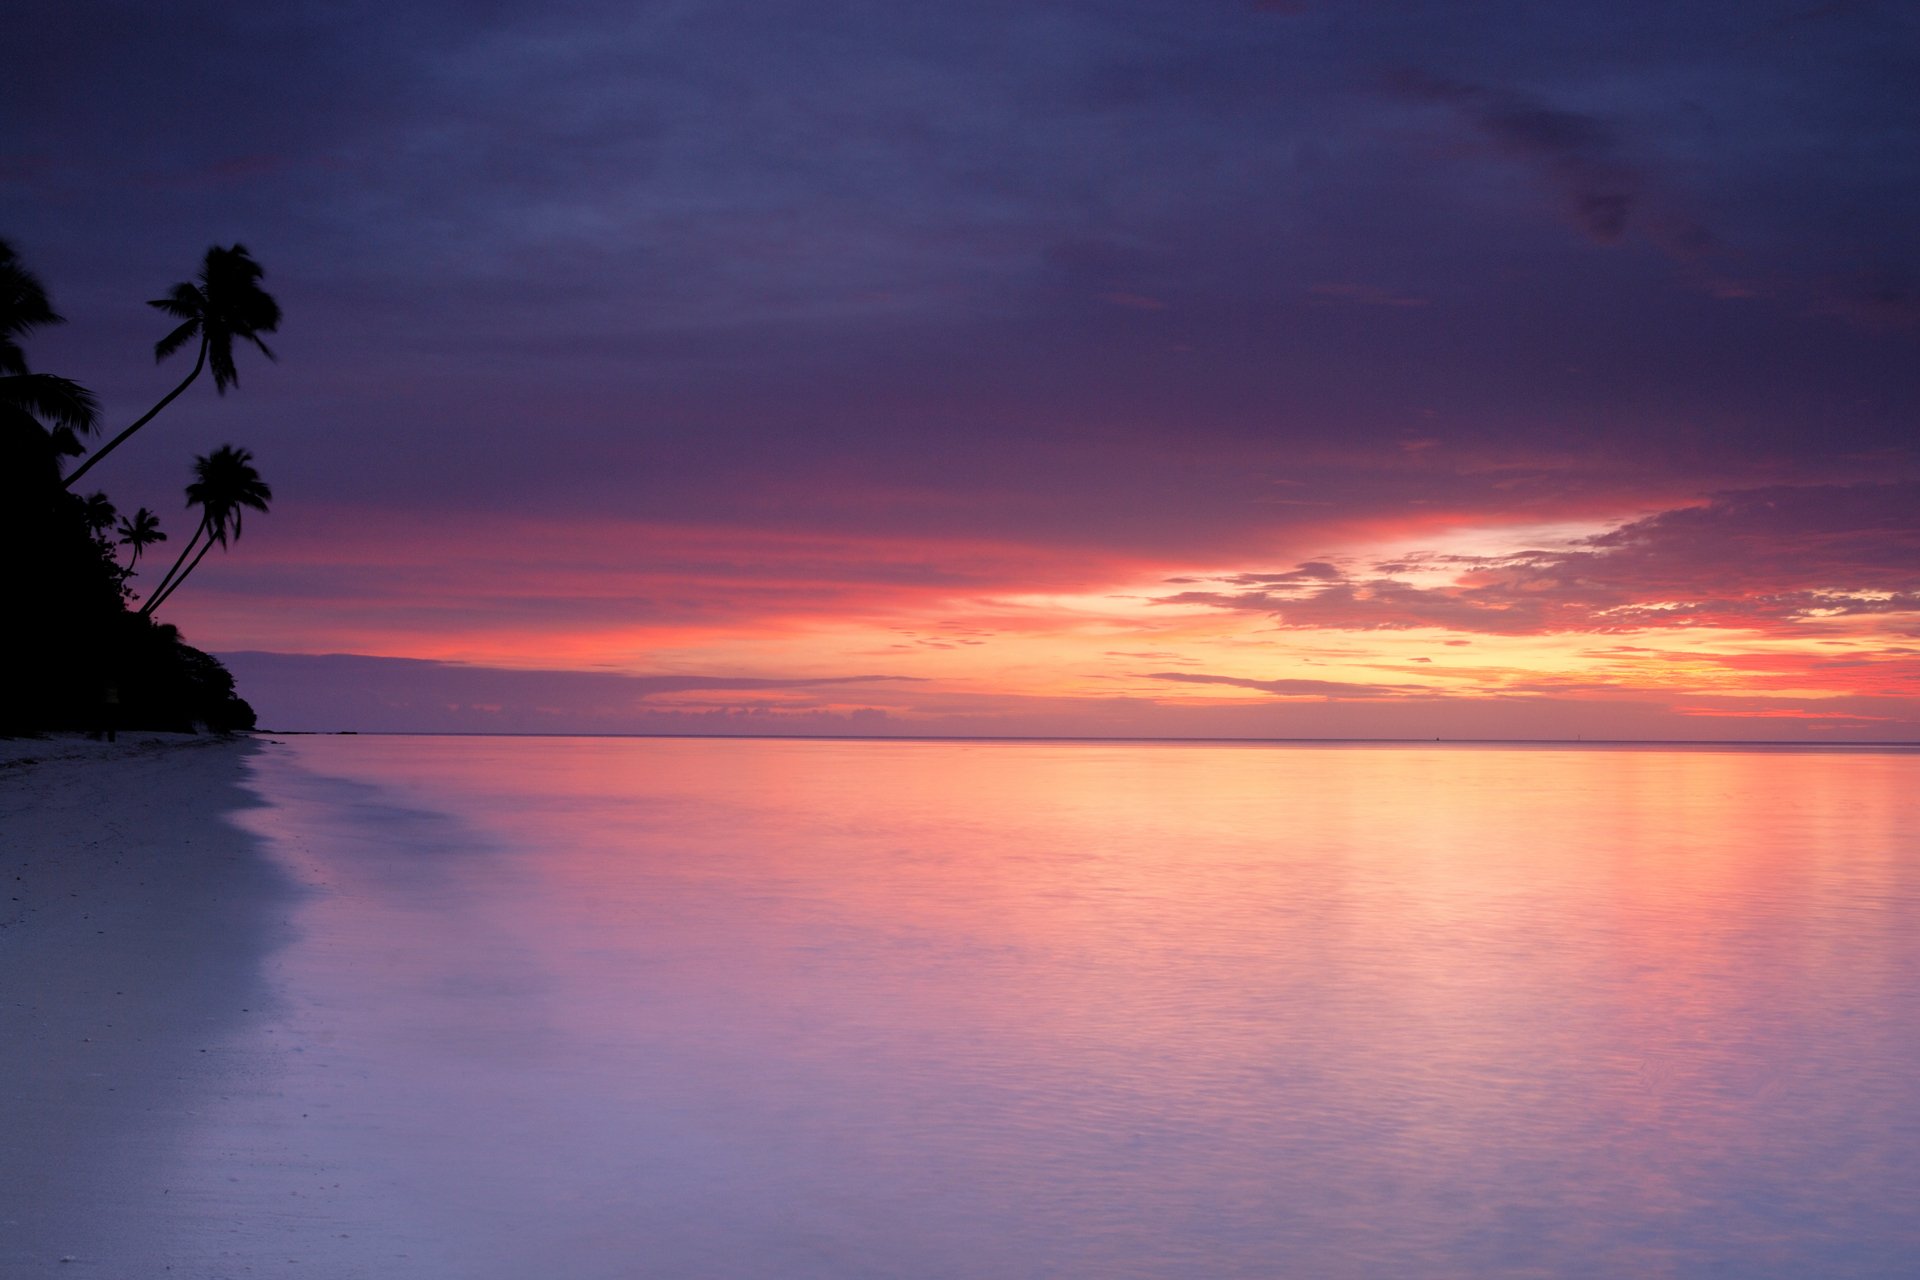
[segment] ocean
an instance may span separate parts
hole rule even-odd
[[[1920,1255],[1920,754],[1887,749],[384,737],[290,737],[255,757],[245,826],[301,885],[290,942],[268,961],[269,1001],[219,1047],[244,1067],[178,1144],[182,1186],[300,1118],[304,1143],[241,1189],[235,1257],[326,1228],[332,1271],[470,1280],[756,1277],[1913,1277]]]

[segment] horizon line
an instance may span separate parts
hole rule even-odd
[[[416,730],[371,729],[300,730],[256,728],[245,732],[255,735],[314,736],[412,736],[482,738],[567,738],[671,740],[826,741],[977,743],[1083,743],[1333,746],[1337,745],[1550,746],[1581,747],[1729,747],[1740,748],[1920,750],[1920,740],[1879,740],[1849,739],[1822,741],[1763,739],[1512,738],[1433,737],[1247,737],[1087,735],[795,734],[684,732]]]

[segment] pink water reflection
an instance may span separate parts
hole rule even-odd
[[[1903,754],[646,740],[301,738],[261,764],[256,825],[319,891],[276,972],[286,1011],[272,1030],[285,1097],[324,1101],[311,1159],[356,1175],[328,1204],[333,1220],[410,1239],[412,1274],[622,1276],[1908,1275],[1920,1244],[1910,1205],[1920,1202],[1920,893],[1915,892],[1920,757]]]

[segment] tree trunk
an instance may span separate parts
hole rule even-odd
[[[149,593],[148,598],[139,611],[141,616],[149,615],[158,602],[160,596],[179,571],[207,528],[204,518],[195,529],[194,533],[174,563],[162,578]]]
[[[208,352],[209,341],[204,328],[197,362],[188,376],[144,415],[87,458],[80,467],[63,481],[63,487],[70,490],[90,469],[153,418],[192,384],[203,370]]]
[[[191,564],[168,584],[156,591],[141,611],[151,616],[152,611],[175,591],[217,542],[211,535],[200,549]]]

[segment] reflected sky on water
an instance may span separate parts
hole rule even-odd
[[[1714,750],[360,737],[291,739],[258,761],[250,826],[312,888],[271,971],[280,1006],[234,1048],[254,1058],[259,1087],[209,1114],[192,1160],[268,1144],[300,1109],[301,1160],[249,1194],[337,1240],[341,1271],[407,1265],[413,1275],[623,1277],[1910,1276],[1920,1243],[1920,754]]]

